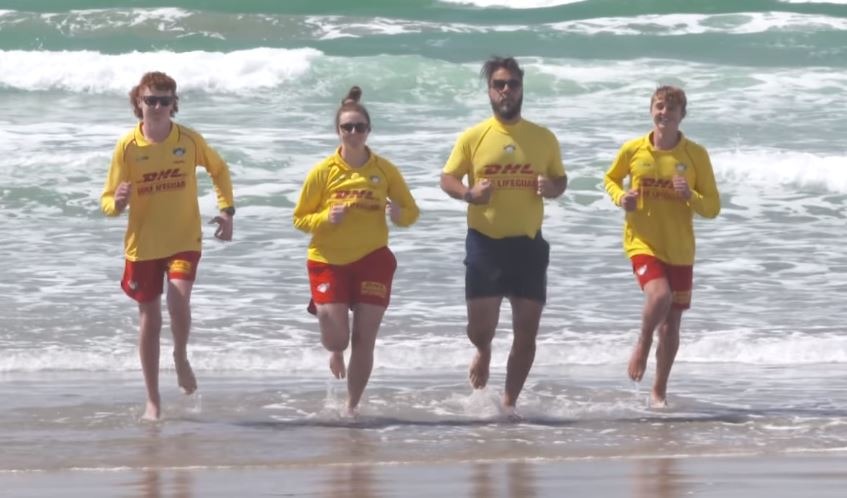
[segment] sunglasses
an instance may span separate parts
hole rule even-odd
[[[343,123],[339,124],[339,128],[348,133],[352,133],[354,132],[362,134],[370,130],[369,124],[364,122],[356,122],[354,123]]]
[[[164,107],[170,106],[172,104],[178,99],[174,96],[141,96],[142,100],[146,105],[150,107],[154,107],[158,104]]]
[[[493,79],[490,83],[491,88],[500,91],[504,89],[508,85],[509,88],[515,90],[519,89],[523,86],[521,80],[515,79],[510,79],[506,80],[502,79]]]

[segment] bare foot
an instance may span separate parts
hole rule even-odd
[[[628,366],[628,374],[631,379],[636,382],[640,382],[642,379],[646,369],[646,365],[650,350],[651,344],[651,340],[645,341],[640,337],[631,355]]]
[[[145,412],[143,416],[142,415],[142,420],[147,421],[156,421],[160,420],[161,412],[160,405],[160,401],[154,401],[148,400],[146,406]]]
[[[475,389],[481,389],[486,386],[489,376],[489,368],[491,357],[491,352],[490,348],[482,350],[478,350],[474,358],[471,363],[469,370],[469,379],[471,386]]]
[[[663,395],[659,395],[654,391],[651,393],[650,408],[660,409],[667,408],[668,404],[666,398],[667,397]]]
[[[178,384],[186,395],[189,395],[193,393],[197,390],[197,382],[190,364],[187,358],[174,356],[175,369],[177,376]]]
[[[523,417],[518,413],[515,406],[507,405],[504,404],[501,408],[501,413],[507,422],[514,423],[519,423],[523,421]]]
[[[331,352],[330,363],[329,363],[331,372],[336,379],[342,379],[346,377],[346,369],[344,359],[343,352]]]
[[[359,415],[358,409],[357,407],[353,407],[347,406],[345,416],[352,419],[357,419]]]

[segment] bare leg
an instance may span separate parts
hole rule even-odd
[[[330,371],[335,378],[341,379],[346,377],[346,368],[344,362],[343,352],[347,348],[350,339],[348,305],[347,303],[316,304],[318,321],[321,331],[321,341],[323,345],[330,353]]]
[[[178,384],[187,395],[197,391],[197,381],[187,357],[187,345],[189,337],[191,322],[190,299],[194,281],[183,280],[171,280],[168,284],[167,300],[174,343],[173,355]]]
[[[657,347],[656,356],[657,365],[656,372],[651,398],[651,405],[658,407],[662,407],[667,406],[666,400],[667,384],[674,360],[679,347],[679,333],[681,322],[682,310],[676,309],[671,309],[668,314],[666,319],[658,328],[659,343]]]
[[[474,298],[467,301],[468,317],[467,336],[477,349],[469,369],[469,381],[474,389],[481,389],[485,387],[488,381],[491,356],[491,343],[494,337],[499,319],[500,308],[502,301],[502,297]]]
[[[536,339],[543,307],[543,303],[523,298],[511,298],[511,302],[513,318],[513,342],[507,364],[505,391],[503,397],[503,405],[508,408],[514,408],[518,397],[523,387],[533,363],[536,349]]]
[[[354,414],[370,376],[373,365],[373,357],[375,342],[386,307],[370,304],[360,303],[353,306],[353,327],[351,337],[351,353],[347,379],[348,389],[348,414]]]
[[[139,315],[139,353],[147,394],[147,400],[143,420],[158,420],[161,415],[161,408],[158,384],[159,362],[160,351],[159,342],[162,321],[160,299],[157,297],[150,301],[138,303]]]
[[[667,316],[671,303],[671,292],[667,280],[662,277],[649,281],[644,287],[645,301],[642,317],[641,333],[631,355],[628,366],[628,374],[631,379],[638,382],[642,379],[646,368],[646,364],[652,343],[654,330]]]

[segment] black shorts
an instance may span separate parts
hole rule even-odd
[[[543,238],[539,230],[535,238],[523,236],[492,239],[473,229],[469,229],[466,239],[466,280],[465,291],[466,299],[503,296],[526,298],[545,304],[546,300],[546,272],[549,262],[549,245]]]

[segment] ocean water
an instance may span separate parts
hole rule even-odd
[[[549,459],[844,452],[847,448],[847,254],[847,143],[847,2],[748,0],[622,2],[606,0],[217,1],[7,1],[0,2],[0,204],[4,217],[0,262],[0,380],[7,401],[0,409],[0,473],[71,469],[145,469],[158,466],[275,466],[526,458]],[[478,69],[490,54],[515,55],[526,70],[524,116],[556,132],[571,184],[563,198],[547,202],[544,232],[552,247],[547,307],[543,316],[536,362],[520,401],[525,423],[504,425],[496,407],[510,342],[510,315],[505,305],[495,343],[491,387],[472,394],[465,377],[473,350],[464,334],[463,265],[464,207],[440,191],[437,177],[459,132],[491,114]],[[193,298],[194,323],[190,351],[201,394],[186,399],[177,393],[172,366],[162,360],[165,421],[152,429],[138,422],[144,393],[136,351],[136,307],[119,289],[125,218],[108,219],[100,213],[98,200],[114,144],[135,122],[126,93],[147,70],[162,70],[177,78],[181,100],[177,120],[199,130],[231,166],[238,209],[233,243],[218,243],[208,229]],[[375,128],[368,143],[401,168],[423,212],[416,226],[392,231],[390,244],[399,261],[392,302],[378,339],[374,372],[357,421],[338,417],[346,387],[330,378],[315,319],[304,311],[309,295],[304,261],[308,237],[291,226],[291,214],[304,174],[338,144],[331,121],[341,98],[352,84],[361,85]],[[681,347],[670,384],[670,410],[646,409],[654,361],[640,388],[626,379],[626,363],[638,329],[642,298],[620,246],[622,215],[602,190],[602,176],[623,141],[650,131],[649,96],[663,82],[685,87],[690,102],[682,130],[710,151],[724,208],[717,220],[696,220],[698,238],[693,307],[683,318]],[[208,219],[216,213],[211,184],[201,172],[201,210]]]

